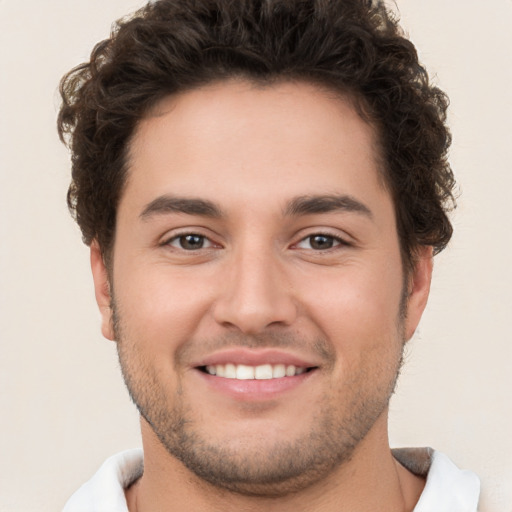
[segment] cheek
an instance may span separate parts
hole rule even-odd
[[[356,352],[363,346],[370,346],[382,343],[383,338],[396,338],[398,334],[398,324],[402,291],[402,278],[400,273],[391,268],[381,268],[374,272],[362,268],[343,269],[324,279],[316,281],[316,286],[308,291],[304,299],[313,321],[320,326],[324,334],[339,350]]]
[[[131,271],[127,270],[123,275],[131,277],[115,285],[116,300],[123,323],[124,334],[139,340],[157,353],[173,351],[192,337],[209,306],[208,288],[199,286],[197,282],[191,283],[187,276],[172,275],[164,268],[141,267]]]
[[[381,282],[375,287],[375,275],[372,280],[353,275],[338,283],[335,289],[331,288],[329,293],[322,296],[321,301],[317,301],[312,315],[316,324],[322,327],[323,335],[330,343],[336,355],[336,360],[332,375],[332,389],[340,389],[338,396],[339,403],[345,403],[348,397],[356,398],[369,393],[373,396],[387,398],[392,392],[400,364],[403,348],[403,338],[399,321],[401,286],[397,286],[394,279],[388,280],[386,274],[381,274]]]

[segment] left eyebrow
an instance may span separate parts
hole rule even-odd
[[[145,206],[139,217],[143,220],[147,220],[156,215],[160,215],[170,213],[179,213],[191,215],[195,215],[213,218],[219,218],[223,216],[221,209],[211,201],[195,198],[178,197],[168,195],[164,195],[155,199]]]
[[[284,212],[285,216],[298,216],[312,214],[327,213],[337,211],[352,212],[359,213],[373,220],[373,215],[371,211],[365,204],[354,198],[348,195],[310,195],[305,196],[300,196],[293,199],[286,205]]]

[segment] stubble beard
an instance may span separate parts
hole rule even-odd
[[[357,447],[387,408],[396,385],[403,359],[403,310],[401,306],[397,323],[400,340],[393,340],[397,347],[395,356],[382,365],[372,359],[372,365],[360,366],[366,370],[355,375],[338,390],[328,390],[319,402],[318,413],[311,423],[310,429],[295,439],[282,439],[270,443],[262,437],[262,446],[246,447],[229,439],[221,445],[210,441],[194,421],[194,412],[181,385],[171,398],[154,369],[140,350],[140,345],[125,334],[123,321],[113,300],[112,306],[119,360],[124,380],[131,398],[144,418],[169,454],[177,459],[197,477],[220,489],[247,496],[270,497],[284,496],[304,489],[316,483],[351,460]],[[332,406],[344,402],[343,414],[337,415],[339,409]],[[316,343],[328,348],[327,342],[320,340]],[[368,382],[377,382],[369,389]],[[376,381],[375,374],[381,375]]]

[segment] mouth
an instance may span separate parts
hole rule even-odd
[[[198,367],[199,370],[209,375],[227,379],[246,380],[268,380],[285,378],[298,376],[316,369],[316,367],[297,366],[290,364],[261,364],[256,366],[243,364],[228,363],[224,364],[207,365]]]
[[[263,349],[255,350],[234,347],[215,352],[192,364],[194,372],[209,389],[214,391],[215,395],[220,394],[245,403],[273,401],[281,396],[288,396],[294,390],[302,389],[303,384],[312,380],[315,375],[320,375],[321,363],[314,355],[302,355],[287,351],[275,349]]]

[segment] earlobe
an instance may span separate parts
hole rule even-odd
[[[413,336],[415,332],[427,303],[429,295],[433,266],[433,248],[430,246],[423,246],[417,250],[414,267],[409,278],[408,287],[407,314],[405,322],[405,334],[407,342]]]
[[[90,260],[93,277],[96,299],[100,312],[102,321],[101,330],[104,337],[115,342],[112,313],[111,302],[110,284],[106,267],[100,248],[97,241],[93,241],[90,247]]]

